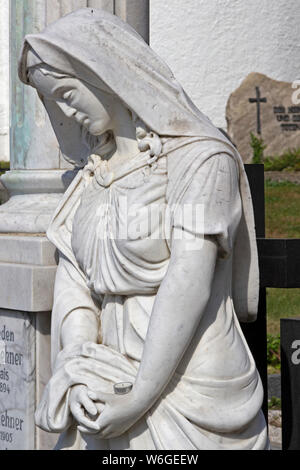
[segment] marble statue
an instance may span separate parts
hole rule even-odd
[[[263,389],[257,369],[240,327],[240,321],[254,321],[257,313],[259,278],[252,201],[241,158],[234,146],[193,104],[167,66],[131,27],[106,11],[84,8],[63,17],[40,33],[26,36],[19,64],[19,79],[36,89],[48,113],[65,159],[74,164],[78,172],[56,210],[47,235],[59,251],[51,329],[52,375],[36,412],[36,424],[46,431],[61,433],[56,449],[268,449],[267,426],[262,411]]]

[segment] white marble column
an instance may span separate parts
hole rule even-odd
[[[9,161],[9,0],[0,0],[0,161]]]
[[[118,16],[129,24],[149,43],[149,0],[87,0],[87,6],[97,8],[101,8],[111,12]]]
[[[11,12],[11,37],[10,50],[11,72],[11,169],[2,178],[10,193],[10,200],[0,208],[0,353],[7,353],[10,363],[0,364],[0,372],[5,378],[5,393],[0,394],[0,449],[52,449],[58,436],[46,433],[36,427],[34,423],[34,412],[40,400],[43,389],[50,376],[50,332],[53,291],[57,259],[55,248],[47,239],[45,235],[51,216],[73,173],[63,159],[56,139],[45,111],[38,98],[35,90],[21,84],[17,76],[17,60],[24,34],[42,30],[47,24],[80,7],[102,8],[119,14],[147,38],[148,19],[143,27],[145,16],[140,6],[144,1],[128,0],[129,8],[125,8],[127,0],[123,0],[123,9],[112,0],[10,0]],[[137,7],[136,11],[131,7],[134,3]]]
[[[23,39],[26,34],[40,31],[49,23],[72,10],[86,5],[86,0],[22,0],[10,0],[10,91],[10,110],[11,120],[10,143],[10,170],[1,179],[11,195],[9,201],[0,208],[0,232],[11,233],[45,233],[49,224],[53,212],[72,177],[69,166],[62,157],[57,140],[51,127],[47,114],[34,89],[23,85],[20,81],[17,74],[17,63]]]
[[[97,8],[106,10],[113,14],[115,13],[115,9],[114,6],[115,0],[88,0],[87,2],[87,6],[93,8]],[[123,0],[124,2],[125,4],[127,0]]]
[[[115,0],[115,14],[131,25],[144,39],[149,44],[149,0]]]

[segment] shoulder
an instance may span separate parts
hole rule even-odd
[[[221,152],[222,153],[217,153],[211,156],[205,163],[204,168],[206,171],[210,171],[214,173],[217,178],[222,181],[229,181],[229,180],[233,183],[238,182],[239,178],[239,165],[235,157],[229,153]]]
[[[168,155],[168,180],[167,199],[173,201],[178,200],[191,185],[199,190],[204,189],[206,193],[210,193],[215,190],[218,186],[224,191],[224,186],[228,187],[235,191],[237,190],[239,183],[239,164],[234,154],[229,151],[222,143],[211,141],[192,141],[187,144],[177,149]]]
[[[209,157],[200,165],[192,170],[189,178],[185,181],[184,188],[184,192],[182,195],[184,201],[194,201],[196,200],[210,205],[230,202],[237,197],[239,197],[239,172],[237,163],[233,157],[225,153],[219,153]]]

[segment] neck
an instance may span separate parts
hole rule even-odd
[[[113,132],[116,144],[116,149],[115,151],[109,160],[110,164],[112,167],[121,163],[128,161],[139,153],[138,143],[136,137],[136,129],[133,123],[130,115],[128,111],[122,106],[115,114],[116,118],[115,119]]]

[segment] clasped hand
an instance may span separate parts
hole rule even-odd
[[[72,388],[70,395],[70,408],[72,413],[78,424],[78,430],[83,433],[96,435],[98,438],[109,439],[120,436],[124,433],[143,416],[146,411],[141,405],[142,400],[137,400],[133,391],[125,395],[118,395],[89,390],[85,385],[77,385]]]

